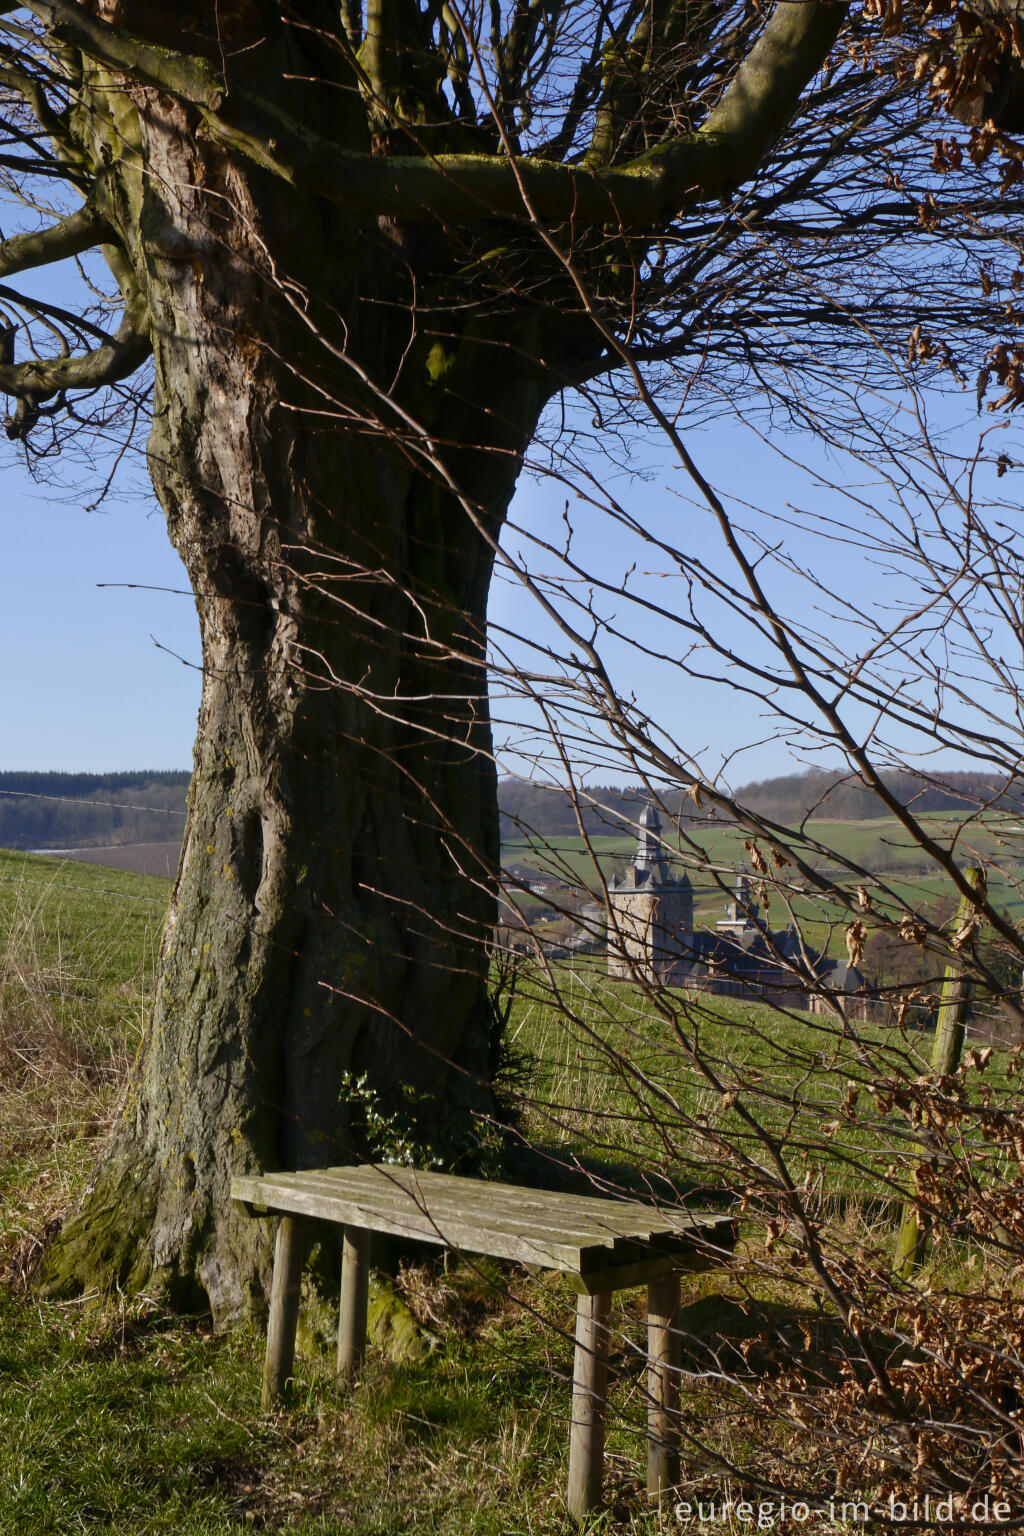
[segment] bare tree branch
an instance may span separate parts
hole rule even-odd
[[[0,276],[7,276],[69,258],[96,246],[109,237],[109,226],[91,205],[87,204],[57,223],[39,231],[19,234],[0,242]]]
[[[408,217],[522,218],[524,191],[537,215],[550,220],[652,226],[672,219],[685,205],[725,195],[752,174],[793,111],[804,87],[823,63],[846,15],[845,5],[778,3],[757,43],[704,128],[694,136],[677,137],[618,167],[585,169],[523,157],[513,167],[501,156],[450,154],[431,156],[375,156],[344,149],[242,92],[230,91],[206,62],[150,45],[88,15],[66,0],[29,0],[29,8],[60,37],[82,49],[87,55],[180,97],[201,111],[209,135],[284,179],[357,209]]]
[[[7,426],[8,436],[21,437],[34,425],[41,402],[71,391],[93,391],[118,382],[134,373],[152,352],[149,313],[141,291],[126,269],[118,273],[126,308],[116,334],[86,353],[0,365],[0,391],[18,398],[18,408]]]

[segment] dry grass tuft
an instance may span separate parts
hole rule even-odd
[[[438,1261],[417,1265],[401,1265],[396,1280],[396,1287],[418,1323],[442,1339],[457,1337],[466,1340],[478,1337],[502,1318],[516,1314],[515,1304],[509,1292],[508,1277],[498,1265],[486,1260],[474,1259],[465,1261],[445,1272]]]
[[[0,1270],[17,1293],[24,1291],[44,1249],[60,1227],[62,1216],[81,1188],[95,1154],[97,1140],[107,1132],[140,1031],[149,992],[148,964],[141,967],[129,944],[119,948],[116,936],[84,952],[69,935],[81,925],[81,910],[70,919],[55,903],[55,890],[47,889],[40,895],[17,889],[0,910]]]

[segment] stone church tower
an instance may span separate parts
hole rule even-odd
[[[608,941],[608,974],[625,978],[638,973],[653,981],[674,982],[687,967],[693,945],[693,896],[691,883],[685,873],[677,878],[669,868],[661,835],[661,824],[656,808],[649,803],[640,814],[638,843],[635,858],[622,877],[609,884]]]

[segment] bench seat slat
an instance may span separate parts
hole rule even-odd
[[[440,1234],[444,1234],[451,1223],[473,1221],[482,1230],[495,1230],[539,1236],[558,1242],[578,1241],[589,1248],[593,1243],[615,1244],[614,1255],[603,1254],[600,1263],[640,1263],[644,1257],[675,1253],[683,1255],[708,1247],[731,1247],[734,1222],[730,1216],[702,1214],[697,1221],[678,1211],[661,1214],[646,1207],[628,1206],[621,1209],[637,1212],[634,1219],[618,1222],[614,1228],[604,1219],[585,1221],[576,1213],[570,1223],[548,1212],[543,1194],[529,1201],[519,1201],[517,1188],[511,1186],[508,1200],[500,1204],[488,1202],[486,1209],[466,1210],[467,1201],[416,1188],[408,1194],[401,1184],[392,1185],[386,1179],[387,1194],[373,1193],[372,1208],[408,1209],[408,1202],[418,1205],[433,1221]],[[322,1188],[330,1184],[324,1175],[303,1175],[312,1181],[323,1180]]]
[[[607,1259],[611,1243],[561,1243],[549,1241],[541,1234],[531,1239],[525,1235],[483,1231],[479,1226],[448,1221],[444,1237],[439,1236],[436,1225],[411,1203],[406,1209],[380,1210],[364,1198],[333,1194],[308,1187],[274,1185],[258,1178],[236,1178],[232,1183],[233,1198],[247,1204],[287,1214],[295,1214],[473,1252],[577,1273],[583,1264],[592,1264],[599,1255]]]
[[[556,1219],[542,1220],[541,1215],[517,1210],[513,1201],[508,1209],[490,1208],[482,1212],[466,1212],[460,1201],[453,1205],[419,1190],[411,1194],[398,1187],[374,1195],[371,1201],[351,1187],[347,1192],[360,1209],[377,1213],[387,1210],[399,1216],[416,1209],[431,1227],[433,1241],[449,1246],[458,1246],[449,1235],[454,1228],[461,1228],[471,1221],[478,1236],[468,1246],[470,1251],[486,1252],[484,1233],[499,1233],[557,1244],[578,1243],[583,1256],[600,1244],[598,1262],[602,1268],[618,1264],[638,1265],[645,1260],[672,1254],[685,1255],[708,1243],[712,1246],[732,1230],[732,1220],[727,1215],[682,1228],[672,1225],[653,1226],[649,1220],[622,1224],[618,1231],[608,1231],[605,1221],[592,1222],[586,1230],[577,1224],[575,1228]],[[323,1174],[307,1173],[289,1176],[289,1183],[320,1192],[338,1194],[337,1182]],[[584,1256],[580,1268],[587,1269],[589,1261]]]
[[[692,1214],[676,1205],[663,1206],[635,1199],[621,1200],[603,1196],[555,1192],[428,1171],[365,1165],[359,1167],[345,1166],[322,1171],[364,1181],[375,1187],[384,1180],[400,1188],[412,1178],[425,1194],[428,1190],[437,1198],[464,1202],[474,1209],[478,1203],[513,1203],[517,1209],[541,1209],[549,1213],[560,1212],[590,1222],[603,1218],[611,1229],[635,1219],[658,1228],[683,1227],[688,1229],[719,1221],[719,1216],[703,1212]]]
[[[600,1224],[586,1225],[576,1222],[563,1222],[556,1219],[544,1220],[539,1212],[518,1212],[496,1206],[483,1210],[467,1211],[460,1202],[446,1201],[428,1192],[409,1192],[401,1188],[385,1189],[368,1194],[365,1189],[357,1186],[340,1186],[321,1175],[303,1173],[294,1178],[294,1186],[344,1196],[356,1201],[365,1209],[374,1211],[417,1212],[443,1232],[450,1222],[478,1225],[483,1229],[498,1228],[529,1234],[537,1232],[568,1242],[578,1241],[586,1245],[603,1241],[612,1242],[619,1234],[605,1231]]]
[[[682,1255],[704,1242],[726,1238],[733,1224],[728,1216],[691,1215],[678,1209],[661,1210],[633,1201],[613,1201],[596,1197],[558,1194],[418,1170],[364,1165],[233,1179],[233,1198],[254,1206],[336,1222],[459,1249],[583,1275],[623,1265],[638,1265],[672,1254]]]
[[[659,1220],[657,1212],[642,1207],[624,1206],[616,1220],[575,1206],[562,1210],[549,1204],[540,1193],[521,1197],[515,1188],[505,1196],[495,1193],[470,1201],[462,1191],[453,1192],[412,1181],[393,1180],[387,1175],[371,1190],[364,1181],[340,1181],[332,1173],[305,1172],[291,1176],[362,1199],[375,1206],[414,1204],[435,1215],[442,1213],[485,1224],[493,1219],[515,1221],[526,1230],[533,1230],[537,1224],[551,1230],[584,1237],[648,1236],[655,1232],[681,1230],[675,1222]]]
[[[433,1211],[453,1212],[462,1219],[485,1220],[491,1215],[515,1214],[531,1222],[535,1218],[568,1231],[616,1236],[641,1236],[656,1233],[684,1235],[719,1226],[730,1217],[691,1212],[675,1207],[661,1209],[634,1201],[612,1202],[586,1196],[562,1195],[550,1196],[544,1191],[465,1179],[400,1168],[368,1166],[360,1169],[305,1170],[295,1173],[262,1175],[264,1182],[271,1186],[303,1180],[315,1181],[319,1187],[373,1204],[412,1203]]]

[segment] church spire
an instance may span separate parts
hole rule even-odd
[[[638,872],[649,872],[655,883],[666,884],[670,880],[661,833],[661,822],[656,808],[651,802],[644,807],[639,818],[639,834],[634,866]]]

